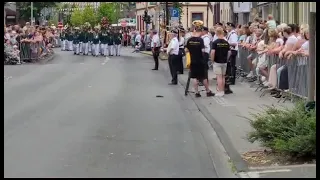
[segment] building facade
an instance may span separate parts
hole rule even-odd
[[[310,22],[309,21],[309,13],[312,12],[316,12],[316,2],[280,2],[280,22],[291,23],[301,24]]]
[[[224,23],[231,22],[233,17],[232,18],[232,13],[233,13],[230,6],[230,2],[211,2],[213,14],[214,16],[214,24],[219,22]]]
[[[181,16],[181,25],[185,28],[191,27],[194,20],[201,20],[203,21],[205,26],[212,27],[213,25],[213,14],[207,2],[182,2],[182,10],[183,12]],[[149,2],[148,7],[148,12],[149,14],[152,18],[152,23],[149,28],[159,29],[159,24],[165,23],[164,22],[165,11],[165,7],[164,3],[161,4],[157,2]],[[136,5],[136,9],[137,29],[141,31],[143,31],[147,28],[143,20],[144,12],[146,10],[147,4],[144,2],[137,2]],[[207,22],[207,17],[208,17],[208,21]],[[208,12],[208,16],[207,15]]]
[[[233,2],[233,6],[234,20],[236,24],[244,24],[248,23],[251,19],[250,17],[250,13],[252,8],[252,3],[250,2]]]

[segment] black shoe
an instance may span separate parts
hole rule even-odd
[[[210,91],[206,93],[208,98],[209,97],[215,96],[215,93],[214,93]]]
[[[275,98],[281,98],[283,96],[280,94],[275,95],[277,96],[272,96]]]
[[[76,53],[73,54],[76,55]]]
[[[152,70],[159,70],[157,68],[153,68]]]
[[[197,98],[201,97],[201,94],[199,93],[195,93],[195,97]]]
[[[172,83],[167,84],[170,85],[177,85],[179,83],[170,82]]]
[[[232,94],[234,92],[232,90],[228,89],[229,90],[225,90],[225,94]]]

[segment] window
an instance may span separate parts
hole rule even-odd
[[[196,20],[200,20],[203,21],[203,13],[192,13],[192,17],[191,15],[192,19],[192,22]]]

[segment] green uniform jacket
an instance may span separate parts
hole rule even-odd
[[[101,40],[101,44],[108,44],[109,38],[109,36],[107,32],[105,31],[104,31],[101,33],[100,42]]]
[[[99,44],[100,36],[100,34],[98,33],[94,34],[93,35],[93,44]]]
[[[80,33],[79,32],[75,32],[73,35],[73,44],[79,44],[80,42]]]
[[[116,33],[114,36],[114,43],[117,45],[121,44],[122,38],[122,34],[120,33]]]
[[[88,39],[89,33],[85,31],[85,32],[80,33],[82,34],[81,37],[81,42],[86,43],[88,43]]]
[[[66,35],[66,39],[69,41],[73,41],[73,34],[70,32],[69,31]]]
[[[92,42],[93,40],[93,34],[94,33],[90,32],[88,34],[88,41]]]
[[[114,34],[113,33],[109,33],[109,38],[108,45],[114,45]]]
[[[66,35],[63,31],[60,35],[60,40],[63,41],[66,39]]]

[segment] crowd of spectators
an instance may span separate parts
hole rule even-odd
[[[238,58],[241,54],[240,51],[247,51],[249,55],[245,57],[250,70],[246,77],[251,82],[256,81],[269,89],[274,97],[281,98],[281,93],[275,89],[279,88],[283,89],[288,89],[290,78],[298,78],[286,75],[287,78],[280,78],[281,72],[288,71],[284,65],[288,64],[292,59],[298,56],[303,58],[309,56],[309,28],[308,24],[292,24],[278,23],[274,20],[272,15],[268,15],[268,20],[263,20],[260,18],[255,18],[254,21],[243,25],[237,25],[234,29],[238,36],[238,43],[239,49]],[[270,62],[268,57],[272,56],[283,62],[284,64],[279,65],[279,62],[273,62],[270,67]],[[211,29],[211,34],[214,35],[214,29],[217,27],[222,27],[226,29],[225,25],[221,23],[217,23],[214,28]],[[302,75],[306,79],[300,82],[300,86],[307,86],[306,73]],[[299,67],[307,69],[306,62],[299,62]],[[305,92],[300,92],[303,97]]]
[[[52,47],[59,45],[57,41],[59,38],[59,30],[53,26],[49,27],[50,26],[41,26],[37,25],[32,27],[28,21],[22,29],[19,25],[8,25],[4,27],[4,56],[5,54],[4,63],[7,64],[18,64],[22,62],[35,61],[43,58],[53,53]]]

